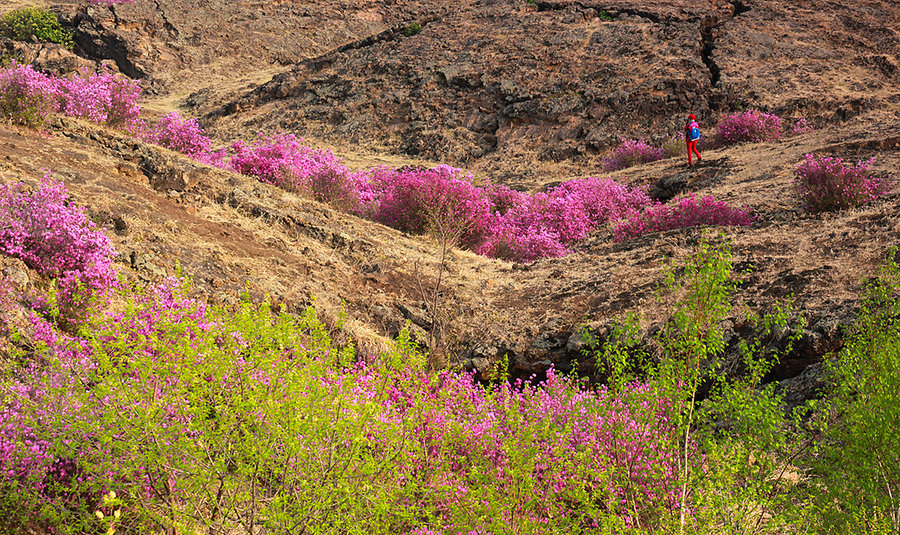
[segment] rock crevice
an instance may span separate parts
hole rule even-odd
[[[159,0],[154,0],[156,10],[159,14],[163,22],[164,27],[168,33],[172,38],[176,38],[180,35],[174,24],[171,23],[160,3]]]
[[[709,71],[711,86],[718,87],[721,77],[721,70],[713,56],[716,48],[716,40],[720,37],[722,25],[751,9],[740,0],[731,0],[732,10],[730,16],[721,19],[717,14],[707,16],[700,20],[699,27],[699,31],[701,39],[701,60]]]

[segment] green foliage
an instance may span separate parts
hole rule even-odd
[[[613,16],[608,12],[604,10],[601,10],[599,14],[599,18],[604,21],[612,21],[617,19]]]
[[[0,17],[0,35],[17,41],[28,41],[33,38],[39,41],[59,44],[70,50],[74,48],[73,32],[62,27],[56,15],[44,9],[33,8],[25,8],[9,12]]]
[[[583,350],[582,354],[589,359],[593,359],[598,369],[605,377],[609,384],[618,389],[648,374],[651,369],[650,355],[641,346],[640,318],[636,315],[630,312],[624,318],[613,321],[604,344],[600,344],[596,336],[586,328],[582,328],[581,335],[589,349]]]
[[[630,315],[614,323],[603,345],[586,329],[582,333],[590,349],[584,355],[593,357],[615,392],[640,379],[649,379],[657,398],[672,399],[679,409],[674,413],[677,423],[666,447],[680,451],[677,468],[682,486],[678,491],[680,517],[646,532],[730,534],[775,533],[786,525],[793,488],[784,482],[792,459],[809,444],[791,442],[797,423],[785,419],[781,397],[775,393],[774,384],[762,385],[762,380],[783,355],[791,351],[805,324],[803,320],[790,325],[797,312],[791,303],[778,304],[766,315],[748,314],[746,324],[754,334],[739,345],[742,361],[736,369],[726,369],[721,358],[726,345],[722,323],[732,312],[730,299],[736,285],[728,243],[717,243],[707,234],[683,266],[670,266],[659,299],[670,298],[668,321],[655,338],[663,352],[655,360],[642,343],[639,318]]]
[[[412,22],[403,28],[402,32],[405,37],[410,37],[415,35],[421,31],[423,27],[421,23],[417,22]]]
[[[817,478],[808,498],[812,505],[817,533],[847,533],[900,534],[900,441],[897,436],[900,425],[900,265],[889,260],[875,280],[867,282],[858,321],[841,351],[826,362],[832,385],[832,395],[820,412],[816,428],[823,438],[817,445],[817,455],[811,460],[810,467]]]
[[[88,473],[106,473],[108,459],[116,459],[116,474],[145,473],[147,479],[130,483],[132,490],[120,498],[128,515],[124,520],[130,529],[149,533],[156,526],[177,526],[190,533],[201,526],[216,531],[238,524],[249,533],[280,526],[321,524],[335,512],[352,517],[347,498],[360,492],[346,473],[351,469],[357,477],[369,476],[387,468],[384,456],[359,454],[367,447],[362,430],[369,424],[377,404],[342,402],[339,393],[353,389],[352,377],[332,372],[347,364],[347,356],[332,345],[327,328],[310,308],[298,321],[283,313],[274,313],[266,302],[259,306],[244,301],[236,311],[206,311],[206,320],[198,323],[199,303],[174,316],[163,316],[136,346],[135,326],[155,310],[131,299],[118,321],[95,323],[82,329],[81,335],[90,345],[98,367],[83,370],[81,379],[92,387],[57,393],[75,406],[103,406],[117,409],[98,411],[87,422],[59,414],[53,426],[73,426],[74,436],[89,436],[92,445],[76,440],[61,450],[80,457],[80,468]],[[324,458],[317,462],[299,462],[313,446]],[[77,525],[59,515],[57,525]],[[402,342],[396,360],[406,357]],[[376,496],[382,491],[375,487],[369,491]]]
[[[674,306],[669,305],[669,319],[659,334],[658,339],[673,362],[693,377],[692,381],[698,380],[709,366],[716,364],[710,360],[725,349],[724,334],[720,326],[731,310],[730,297],[737,283],[732,276],[732,256],[727,242],[717,245],[711,242],[710,235],[706,234],[701,240],[697,250],[687,261],[683,267],[683,275],[678,277],[674,266],[668,270],[663,285],[667,292],[676,298]]]
[[[678,442],[681,453],[678,470],[681,475],[679,533],[683,533],[687,522],[688,499],[702,472],[697,466],[696,455],[691,446],[694,439],[697,397],[702,383],[715,374],[721,364],[717,358],[725,350],[725,339],[721,324],[731,310],[730,297],[736,284],[732,276],[732,256],[727,243],[717,245],[712,243],[708,233],[702,239],[697,250],[685,263],[682,277],[677,277],[674,265],[667,273],[664,284],[665,291],[676,298],[675,305],[669,305],[669,319],[657,336],[664,353],[657,370],[656,379],[661,395],[670,395],[683,408],[677,415],[677,436],[672,439]]]
[[[786,420],[781,396],[775,392],[775,384],[762,384],[763,379],[784,354],[788,354],[802,333],[805,322],[802,318],[791,327],[788,322],[798,314],[791,302],[776,305],[772,311],[762,316],[755,314],[748,315],[747,322],[755,334],[753,338],[740,342],[744,373],[737,377],[730,377],[721,370],[711,376],[710,394],[699,409],[696,435],[709,469],[698,477],[694,502],[698,506],[700,525],[714,526],[713,532],[738,534],[753,533],[779,533],[789,521],[786,515],[793,507],[791,500],[793,489],[786,481],[785,474],[792,469],[790,461],[809,447],[809,441],[795,440],[799,426],[799,413],[791,420]],[[776,350],[772,346],[778,336],[785,337],[783,346]]]
[[[508,355],[504,354],[494,365],[491,370],[489,378],[493,383],[502,383],[509,380],[509,360]]]

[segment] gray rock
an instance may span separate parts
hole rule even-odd
[[[405,318],[414,324],[421,327],[426,330],[432,328],[432,323],[429,318],[426,310],[422,308],[411,305],[401,304],[396,306],[403,316]]]
[[[809,400],[821,398],[825,393],[827,386],[827,378],[823,362],[818,362],[805,368],[803,372],[798,376],[780,381],[776,387],[776,393],[782,395],[785,405],[789,410],[801,405]]]
[[[136,251],[132,251],[130,257],[130,263],[133,269],[148,276],[153,279],[159,279],[164,278],[167,274],[166,270],[158,265],[154,261],[158,259],[153,253],[139,253]]]
[[[673,175],[668,175],[661,178],[650,187],[648,191],[648,195],[655,200],[662,202],[666,202],[687,189],[689,173],[678,173]]]

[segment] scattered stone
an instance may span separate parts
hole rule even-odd
[[[166,270],[158,265],[158,257],[152,253],[140,253],[133,250],[130,254],[130,263],[132,268],[142,274],[148,276],[152,280],[157,280],[165,278],[167,274]]]

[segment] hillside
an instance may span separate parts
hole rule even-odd
[[[785,115],[802,114],[817,126],[812,132],[777,143],[759,143],[708,152],[704,167],[686,171],[678,157],[614,173],[616,179],[639,185],[670,184],[678,193],[690,191],[754,209],[760,221],[748,229],[726,230],[741,266],[753,268],[739,295],[742,301],[761,309],[792,293],[811,321],[798,363],[781,373],[791,377],[841,343],[836,325],[849,323],[861,280],[883,258],[897,232],[895,193],[870,206],[837,214],[809,215],[802,210],[791,185],[793,166],[807,153],[875,160],[878,173],[897,173],[900,134],[894,29],[898,8],[890,2],[820,6],[817,2],[653,3],[611,5],[505,2],[464,2],[453,8],[417,1],[397,7],[348,2],[299,9],[288,4],[195,5],[185,2],[94,7],[73,16],[80,55],[113,55],[120,71],[148,77],[148,113],[161,113],[176,105],[207,116],[204,123],[222,140],[252,137],[252,131],[285,129],[336,150],[352,166],[416,163],[412,155],[471,168],[481,180],[536,187],[578,176],[599,174],[599,157],[617,137],[672,133],[688,109],[708,124],[734,106],[750,104]],[[73,193],[107,226],[126,221],[114,238],[125,268],[139,268],[145,277],[171,274],[177,263],[217,300],[247,285],[297,309],[314,296],[335,311],[343,299],[352,317],[378,336],[394,336],[407,319],[417,328],[430,329],[422,293],[436,273],[433,244],[334,211],[249,179],[193,164],[181,156],[64,119],[51,127],[51,136],[6,127],[4,180],[34,179],[45,166],[65,180]],[[552,363],[564,369],[579,356],[575,333],[581,323],[602,323],[630,309],[642,312],[650,325],[660,320],[652,298],[663,267],[689,251],[700,230],[672,231],[613,245],[608,229],[575,246],[576,254],[522,266],[454,252],[445,286],[446,360],[482,367],[507,354],[516,373],[526,376]],[[117,51],[89,49],[88,38],[118,45]],[[251,91],[239,86],[283,70]],[[403,34],[412,21],[423,25],[416,35]],[[291,39],[273,39],[291,27]]]
[[[81,534],[115,528],[124,509],[128,533],[348,533],[374,526],[372,533],[685,533],[795,533],[817,524],[842,534],[852,522],[896,533],[896,399],[896,284],[870,285],[884,265],[900,261],[900,34],[900,4],[892,0],[460,0],[320,0],[308,1],[137,0],[129,5],[43,4],[73,33],[74,47],[0,37],[0,67],[30,62],[38,71],[75,80],[78,68],[141,81],[140,115],[118,124],[56,109],[35,126],[0,119],[0,181],[4,194],[45,195],[41,180],[48,173],[66,186],[60,213],[80,206],[109,239],[121,285],[106,306],[84,306],[89,322],[59,316],[70,283],[21,251],[41,240],[8,245],[0,263],[0,528]],[[608,177],[663,204],[692,193],[753,211],[752,225],[679,228],[616,241],[616,220],[603,221],[559,256],[514,262],[449,248],[427,233],[397,231],[357,206],[317,202],[302,187],[280,188],[261,172],[235,173],[235,156],[259,135],[301,136],[315,158],[341,157],[328,171],[350,181],[447,169],[482,194],[498,183],[545,201],[563,183],[585,177]],[[665,289],[667,275],[684,276],[701,246],[725,243],[733,258],[734,294],[711,330],[723,335],[695,354],[667,338],[684,296]],[[856,207],[819,213],[805,209],[793,180],[806,154],[865,162],[888,184],[886,193]],[[688,113],[697,114],[703,133],[703,162],[690,168],[681,155],[607,172],[603,164],[623,137],[670,145]],[[749,108],[780,116],[784,127],[776,140],[713,145],[717,123]],[[157,120],[175,110],[198,120],[213,145],[180,152],[152,143]],[[613,326],[633,314],[639,318],[636,343],[626,348],[632,376],[600,361],[603,348],[620,349]],[[758,362],[741,353],[760,330],[749,314],[790,310],[758,349]],[[0,222],[0,240],[20,238],[14,208]],[[866,503],[871,472],[888,482],[871,493],[889,506]],[[877,465],[844,488],[841,470],[868,469],[867,458]],[[185,297],[172,290],[172,276],[190,281]],[[486,219],[499,220],[501,208],[484,200]],[[75,92],[55,77],[57,101]],[[0,13],[33,4],[0,0]],[[272,173],[299,180],[299,170],[283,166]],[[601,352],[590,352],[584,333],[596,336]],[[686,375],[665,377],[666,362]],[[864,505],[841,509],[857,493]],[[767,368],[771,349],[785,354]],[[88,521],[63,525],[86,510]],[[806,413],[788,411],[819,399]]]

